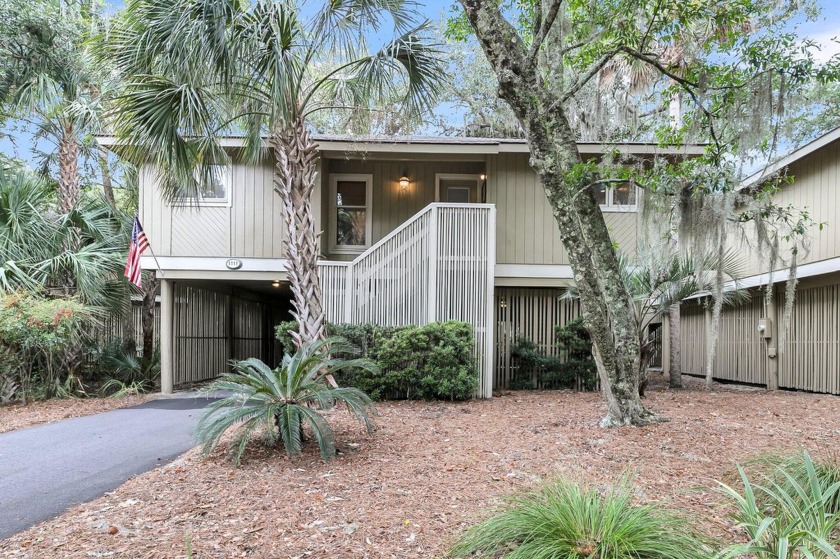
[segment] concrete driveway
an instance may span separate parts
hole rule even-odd
[[[94,499],[124,483],[130,477],[171,461],[194,446],[191,430],[200,411],[211,399],[188,396],[154,400],[141,405],[0,434],[0,540],[35,524],[58,515],[71,506]]]

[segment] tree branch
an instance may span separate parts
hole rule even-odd
[[[605,55],[585,73],[583,77],[575,82],[575,84],[560,98],[559,103],[564,103],[573,97],[594,77],[595,77],[618,52],[618,50],[613,50]]]
[[[531,47],[528,55],[531,62],[535,64],[540,50],[554,23],[559,13],[563,0],[552,0],[544,17],[538,16],[538,23]],[[542,13],[541,9],[538,14]]]

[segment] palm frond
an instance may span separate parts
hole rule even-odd
[[[230,456],[238,463],[252,434],[260,427],[268,429],[275,428],[288,455],[295,456],[302,452],[302,432],[304,424],[309,427],[316,439],[323,457],[327,459],[335,455],[335,439],[329,424],[316,410],[329,408],[338,403],[345,404],[351,414],[370,431],[373,427],[370,417],[374,405],[369,397],[355,388],[332,388],[326,383],[324,371],[337,371],[353,367],[371,367],[362,359],[341,360],[328,357],[330,351],[354,351],[342,339],[333,338],[322,341],[303,344],[295,354],[284,356],[280,366],[274,370],[260,360],[252,358],[232,363],[232,372],[223,373],[220,378],[205,390],[209,393],[220,391],[230,392],[230,396],[212,403],[200,418],[195,429],[196,437],[206,453],[212,451],[229,429],[236,428],[234,440],[230,447]]]

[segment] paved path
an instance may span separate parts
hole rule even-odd
[[[150,401],[141,405],[0,434],[0,540],[42,521],[58,515],[71,506],[94,499],[122,484],[129,478],[172,460],[193,446],[191,431],[199,411],[210,401],[205,398],[178,397]]]

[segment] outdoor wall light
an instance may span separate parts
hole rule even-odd
[[[275,288],[279,288],[281,284],[279,280],[273,280],[271,285]]]
[[[403,173],[403,175],[399,180],[399,188],[401,192],[406,192],[409,188],[410,184],[410,180],[407,175],[407,173]]]
[[[480,176],[480,180],[483,181],[485,181],[487,177],[487,175],[485,174],[481,174]]]

